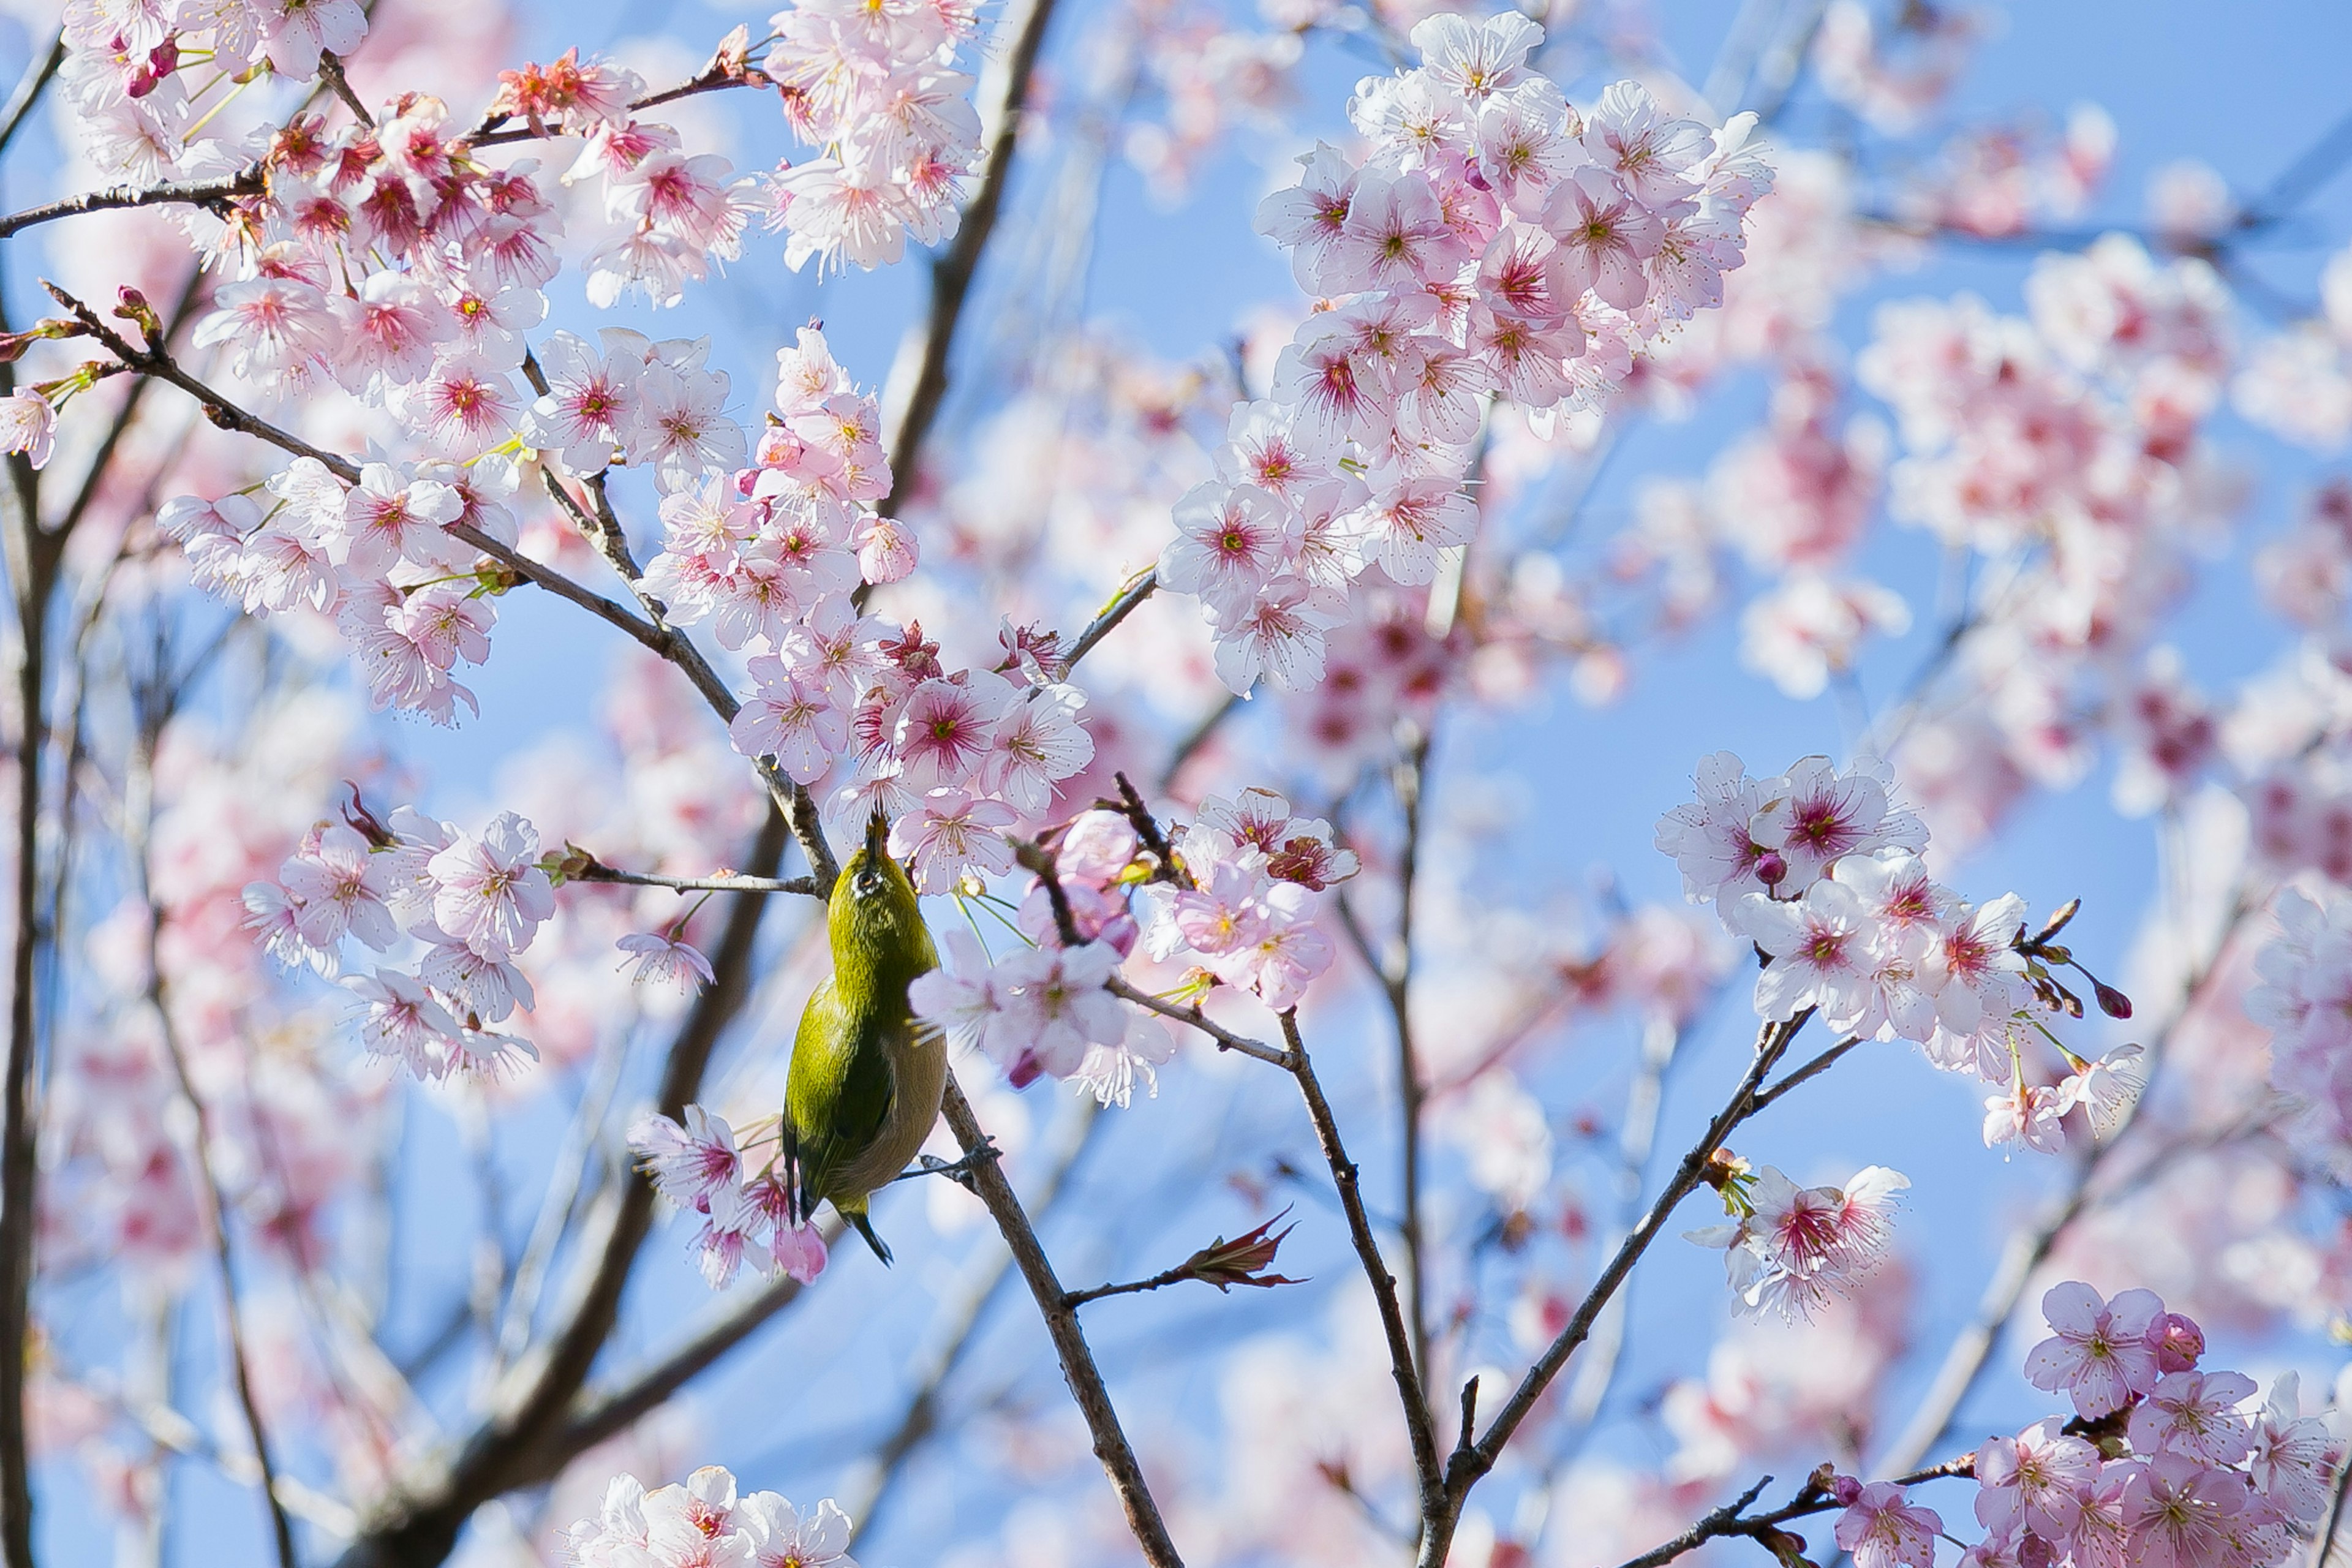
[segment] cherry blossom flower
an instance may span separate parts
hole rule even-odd
[[[432,856],[427,867],[438,888],[433,905],[435,924],[483,958],[497,963],[529,945],[539,925],[553,914],[553,893],[546,873],[535,864],[540,841],[535,828],[512,812],[503,812],[478,837],[466,836]]]
[[[1743,1201],[1748,1211],[1733,1225],[1689,1233],[1701,1245],[1726,1247],[1729,1279],[1746,1311],[1774,1310],[1790,1319],[1807,1316],[1833,1294],[1843,1293],[1878,1263],[1891,1237],[1891,1209],[1896,1194],[1910,1184],[1900,1173],[1875,1165],[1861,1171],[1843,1187],[1801,1188],[1774,1167],[1759,1172]]]
[[[19,391],[0,398],[0,453],[23,454],[36,471],[46,466],[53,450],[56,414],[47,398],[36,392]]]
[[[331,950],[347,932],[379,952],[389,950],[400,933],[385,900],[389,891],[387,868],[372,852],[368,842],[351,827],[334,824],[320,834],[317,846],[289,859],[280,869],[279,879],[296,907],[295,921],[304,942],[320,950]]]
[[[2135,1561],[2153,1568],[2203,1568],[2229,1561],[2231,1538],[2250,1500],[2243,1479],[2231,1472],[2208,1468],[2184,1455],[2158,1454],[2134,1468],[2123,1498],[2123,1518]]]
[[[1119,1043],[1128,1034],[1124,1008],[1103,986],[1118,964],[1118,954],[1105,944],[1090,943],[1073,948],[1046,948],[1018,953],[994,965],[989,983],[1001,1005],[980,1037],[982,1048],[1003,1067],[1016,1089],[1041,1072],[1066,1079],[1083,1067],[1090,1045]]]
[[[2129,1289],[2105,1302],[2087,1285],[2070,1280],[2052,1288],[2042,1298],[2042,1312],[2054,1334],[2031,1350],[2024,1363],[2027,1378],[2036,1388],[2068,1391],[2079,1414],[2093,1420],[2119,1409],[2133,1396],[2152,1393],[2158,1381],[2155,1352],[2147,1341],[2148,1331],[2163,1313],[2162,1302],[2153,1292]]]
[[[524,435],[542,451],[553,451],[572,474],[586,475],[604,469],[635,436],[641,412],[639,385],[645,363],[624,352],[601,353],[573,334],[558,331],[537,352],[551,390],[532,405],[525,421]]]
[[[1725,912],[1733,930],[1752,941],[1772,959],[1757,979],[1755,1001],[1760,1016],[1784,1022],[1807,1007],[1818,1008],[1830,1029],[1844,1034],[1867,1014],[1873,1003],[1871,944],[1875,934],[1867,910],[1853,889],[1826,879],[1813,882],[1798,900],[1784,902],[1762,894],[1746,894]]]
[[[2300,1415],[2298,1374],[2289,1371],[2277,1376],[2264,1406],[2254,1415],[2247,1471],[2257,1491],[2292,1519],[2308,1521],[2321,1517],[2329,1503],[2328,1478],[2341,1458],[2342,1445],[2318,1418]]]
[[[1941,1518],[1935,1510],[1910,1503],[1903,1488],[1891,1482],[1874,1482],[1857,1487],[1836,1521],[1833,1533],[1839,1545],[1853,1555],[1857,1568],[1933,1568],[1935,1540],[1943,1529]]]
[[[1701,760],[1694,776],[1698,800],[1668,813],[1657,823],[1655,847],[1676,861],[1682,874],[1686,899],[1695,903],[1720,901],[1727,908],[1736,896],[1785,881],[1790,868],[1777,847],[1757,843],[1751,827],[1779,781],[1751,779],[1738,755],[1720,751]],[[1772,872],[1769,885],[1761,871]]]
[[[683,1208],[708,1213],[714,1194],[739,1184],[742,1169],[732,1128],[698,1104],[685,1107],[683,1123],[659,1114],[646,1116],[631,1127],[627,1141],[663,1196]]]
[[[2251,1379],[2231,1372],[2205,1373],[2184,1370],[2168,1373],[2132,1411],[2129,1435],[2134,1449],[2145,1454],[2172,1451],[2211,1465],[2229,1465],[2244,1458],[2252,1447],[2250,1422],[2236,1407],[2257,1388]]]
[[[1198,595],[1213,613],[1231,614],[1251,602],[1297,546],[1297,518],[1269,494],[1250,484],[1230,486],[1213,481],[1194,488],[1177,502],[1174,514],[1179,535],[1161,553],[1158,575],[1161,588]]]
[[[1014,824],[1017,813],[1001,802],[975,797],[956,787],[927,793],[915,815],[898,816],[891,825],[888,847],[893,857],[908,864],[919,891],[936,894],[952,890],[966,873],[1002,874],[1013,866],[1013,849],[1001,830]]]
[[[1777,850],[1787,863],[1790,889],[1807,889],[1833,862],[1851,853],[1872,853],[1890,847],[1917,852],[1927,846],[1926,829],[1916,816],[1895,803],[1885,766],[1866,759],[1853,763],[1842,774],[1828,759],[1816,756],[1801,760],[1774,788],[1752,824],[1756,840]]]
[[[1003,798],[1018,811],[1034,814],[1044,812],[1053,800],[1055,784],[1080,773],[1094,756],[1094,742],[1076,715],[1087,700],[1084,692],[1074,685],[1060,683],[1035,688],[1007,704],[993,731],[978,777],[982,788]]]
[[[2014,1527],[2028,1528],[2050,1542],[2071,1539],[2082,1521],[2083,1495],[2098,1475],[2101,1457],[2089,1441],[2060,1433],[2058,1421],[2051,1419],[2031,1425],[2013,1437],[1992,1437],[1978,1448],[1976,1476],[1979,1488],[1974,1508],[1979,1521],[1997,1532]]]
[[[806,681],[776,655],[759,655],[746,666],[756,686],[728,727],[733,749],[749,756],[772,755],[782,769],[797,783],[811,784],[824,776],[849,742],[849,721],[824,686]]]
[[[632,933],[622,936],[615,944],[623,953],[630,955],[624,963],[633,967],[632,983],[639,984],[652,984],[689,994],[712,983],[715,974],[707,957],[676,934]]]
[[[1571,296],[1589,289],[1608,304],[1627,311],[1643,304],[1649,285],[1642,264],[1657,250],[1663,233],[1661,221],[1606,174],[1587,167],[1559,182],[1549,198],[1541,222],[1559,241],[1559,256],[1566,291]]]
[[[943,933],[940,942],[941,965],[917,978],[908,987],[909,1005],[916,1016],[940,1028],[946,1039],[959,1049],[975,1048],[1006,1001],[995,985],[995,973],[975,937],[969,931],[950,930]]]
[[[436,1079],[446,1074],[460,1030],[458,1023],[416,978],[395,971],[377,969],[373,977],[353,974],[343,981],[361,999],[360,1033],[362,1045],[371,1054],[400,1061],[420,1079]]]

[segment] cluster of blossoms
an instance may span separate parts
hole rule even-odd
[[[1733,1156],[1711,1165],[1707,1177],[1721,1193],[1733,1223],[1687,1233],[1687,1238],[1706,1246],[1726,1247],[1728,1281],[1744,1314],[1773,1310],[1785,1318],[1803,1318],[1880,1263],[1891,1238],[1891,1211],[1896,1194],[1909,1186],[1908,1179],[1890,1169],[1871,1165],[1843,1185],[1801,1188],[1774,1166],[1752,1172]]]
[[[734,747],[747,756],[770,758],[798,784],[832,787],[828,808],[837,822],[858,824],[877,805],[892,818],[891,852],[908,862],[921,891],[947,892],[967,876],[1004,872],[1013,859],[1002,829],[1049,810],[1058,784],[1085,769],[1094,744],[1077,717],[1085,694],[1062,679],[1053,639],[1006,628],[1002,669],[946,669],[917,623],[902,630],[856,612],[853,590],[904,577],[915,565],[914,536],[872,507],[892,486],[873,397],[856,393],[814,327],[781,354],[777,415],[763,430],[750,468],[666,500],[664,550],[647,564],[644,585],[680,625],[709,620],[723,647],[754,649],[747,663],[753,688],[730,725]]]
[[[730,1122],[698,1105],[688,1105],[682,1122],[655,1112],[631,1126],[628,1143],[662,1196],[704,1221],[694,1243],[705,1278],[714,1290],[730,1284],[747,1259],[762,1271],[771,1268],[803,1281],[813,1279],[827,1264],[827,1248],[818,1230],[805,1220],[793,1221],[778,1116],[766,1116],[740,1137]],[[744,1153],[763,1147],[770,1152],[757,1168],[747,1168]]]
[[[2352,1157],[2352,1087],[2344,1068],[2352,1058],[2352,900],[2336,895],[2324,906],[2291,889],[2281,893],[2273,906],[2282,931],[2258,954],[2254,965],[2262,982],[2246,994],[2248,1016],[2271,1029],[2270,1079],[2301,1109],[2310,1136],[2304,1145],[2324,1151],[2338,1164]]]
[[[2281,1374],[2263,1406],[2246,1409],[2257,1384],[2239,1372],[2200,1370],[2205,1340],[2200,1327],[2146,1289],[2126,1289],[2108,1301],[2081,1281],[2055,1285],[2042,1300],[2052,1334],[2027,1355],[2026,1375],[2036,1387],[2070,1395],[2075,1418],[2050,1417],[1981,1446],[1974,1457],[1975,1515],[1987,1534],[1961,1560],[1970,1568],[2067,1564],[2086,1568],[2266,1568],[2310,1552],[2308,1539],[2327,1513],[2340,1444],[2321,1420],[2301,1415],[2295,1373]],[[1902,1485],[1837,1478],[1832,1491],[1843,1508],[1834,1535],[1860,1568],[1931,1568],[1943,1519],[1934,1510],[1910,1501]]]
[[[107,0],[69,0],[60,23],[64,55],[58,74],[94,159],[103,171],[144,183],[180,174],[219,174],[234,166],[236,149],[201,134],[211,115],[204,98],[258,68],[300,80],[317,74],[322,49],[346,55],[359,46],[368,31],[368,13],[357,0],[193,0],[160,5],[110,4]]]
[[[1754,992],[1759,1016],[1781,1023],[1811,1010],[1838,1035],[1916,1041],[1941,1068],[1975,1071],[1999,1090],[1986,1100],[1985,1141],[2056,1152],[2069,1142],[2069,1113],[2083,1111],[2071,1136],[2105,1131],[2137,1098],[2139,1047],[2127,1045],[2094,1062],[2059,1047],[2069,1072],[2045,1082],[2035,1039],[2053,1040],[2036,1016],[2057,1009],[2081,1016],[2082,1006],[2048,969],[2074,962],[2049,942],[2057,923],[2030,945],[2023,938],[2024,902],[2013,893],[1975,907],[1929,876],[1920,858],[1928,837],[1917,816],[1898,805],[1880,766],[1865,760],[1842,773],[1824,757],[1806,758],[1778,778],[1750,779],[1738,756],[1721,752],[1703,760],[1696,774],[1698,799],[1660,819],[1656,847],[1677,861],[1690,900],[1714,903],[1726,926],[1766,958]],[[2130,1007],[2121,994],[2094,980],[2100,1008],[2124,1017]]]
[[[958,226],[962,181],[980,158],[981,122],[970,100],[972,79],[953,68],[961,47],[975,35],[978,6],[972,0],[810,0],[776,14],[763,69],[782,91],[786,123],[802,142],[823,150],[821,155],[796,166],[786,164],[769,179],[772,226],[788,231],[786,260],[796,270],[814,257],[821,269],[851,264],[868,268],[899,261],[908,237],[933,246],[952,236]]]
[[[1878,314],[1876,339],[1856,360],[1859,381],[1893,407],[1905,453],[1890,468],[1890,514],[1984,560],[1976,620],[1955,661],[1957,700],[1935,706],[1892,760],[1926,798],[1954,794],[2001,809],[2032,784],[2065,788],[2090,770],[2103,724],[2126,758],[2116,804],[2135,814],[2185,798],[2219,759],[2216,730],[2155,645],[2164,613],[2188,590],[2194,556],[2239,502],[2243,486],[2216,458],[2205,428],[2221,404],[2231,353],[2230,299],[2210,266],[2193,258],[2159,262],[2131,238],[2114,237],[2078,255],[2042,258],[2026,282],[2027,317],[2000,316],[1972,297],[1889,305]]]
[[[537,1052],[528,1039],[490,1029],[534,1005],[533,987],[514,963],[555,910],[551,879],[540,864],[538,832],[512,812],[499,814],[478,837],[402,806],[383,824],[356,805],[343,823],[320,823],[283,863],[276,881],[256,880],[244,889],[248,925],[278,961],[336,976],[362,1000],[359,1032],[369,1053],[402,1063],[421,1079],[439,1079],[457,1071],[488,1071]],[[421,948],[413,963],[344,974],[340,952],[346,936],[378,953]]]
[[[649,1491],[630,1474],[612,1479],[596,1516],[575,1522],[564,1533],[565,1560],[583,1568],[857,1568],[847,1551],[853,1522],[831,1498],[804,1515],[779,1493],[762,1490],[739,1496],[737,1479],[724,1468],[706,1465],[685,1480]]]
[[[1739,265],[1746,210],[1770,184],[1743,115],[1718,132],[1666,115],[1640,86],[1613,85],[1586,121],[1527,59],[1542,29],[1508,12],[1481,23],[1439,16],[1414,28],[1422,67],[1360,83],[1351,115],[1370,145],[1360,165],[1325,144],[1305,158],[1302,183],[1266,198],[1258,226],[1290,252],[1298,281],[1325,300],[1276,363],[1270,398],[1235,409],[1213,479],[1185,497],[1160,566],[1162,585],[1200,596],[1215,635],[1218,673],[1236,693],[1263,678],[1283,689],[1310,687],[1323,672],[1326,633],[1350,618],[1349,584],[1372,567],[1408,588],[1429,584],[1475,531],[1478,510],[1463,491],[1491,400],[1504,397],[1542,424],[1565,407],[1599,405],[1628,377],[1649,342],[1721,298],[1722,273]]]
[[[1139,1072],[1150,1085],[1152,1068],[1172,1050],[1165,1031],[1150,1016],[1121,1005],[1104,988],[1137,945],[1158,962],[1189,960],[1195,969],[1186,986],[1194,1000],[1220,983],[1248,992],[1276,1011],[1294,1006],[1334,956],[1329,940],[1313,923],[1320,891],[1359,870],[1357,855],[1335,843],[1328,823],[1295,816],[1283,796],[1254,787],[1230,802],[1212,796],[1170,846],[1175,864],[1157,866],[1127,816],[1103,809],[1082,814],[1063,833],[1055,850],[1055,875],[1076,942],[1066,944],[1051,890],[1040,880],[1020,905],[1017,927],[1034,946],[993,963],[971,937],[950,932],[942,968],[917,981],[909,994],[917,1012],[961,1047],[978,1048],[1000,1065],[1017,1088],[1042,1074],[1079,1082],[1104,1102],[1126,1103]]]

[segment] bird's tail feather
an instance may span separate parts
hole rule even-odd
[[[872,1226],[865,1200],[859,1200],[851,1208],[843,1208],[838,1204],[835,1208],[866,1243],[885,1267],[891,1266],[893,1259],[891,1250],[879,1237]]]
[[[805,1173],[796,1131],[791,1116],[788,1112],[780,1118],[780,1157],[788,1218],[794,1225],[806,1224],[810,1218],[815,1201],[805,1190]]]

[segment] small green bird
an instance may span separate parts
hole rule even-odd
[[[887,1266],[892,1256],[868,1220],[868,1194],[897,1179],[919,1152],[940,1113],[947,1071],[946,1049],[939,1031],[913,1018],[908,996],[909,984],[939,963],[910,879],[886,850],[887,820],[877,808],[869,820],[864,845],[844,867],[829,899],[827,926],[835,973],[817,986],[801,1016],[789,1068],[782,1129],[796,1217],[805,1220],[819,1202],[828,1201]]]

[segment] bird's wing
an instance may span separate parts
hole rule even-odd
[[[894,1096],[888,1056],[868,1021],[855,1017],[843,1006],[832,978],[817,986],[802,1016],[788,1074],[785,1112],[797,1145],[800,1168],[798,1185],[803,1214],[818,1201],[833,1196],[833,1181],[873,1144],[887,1119]]]

